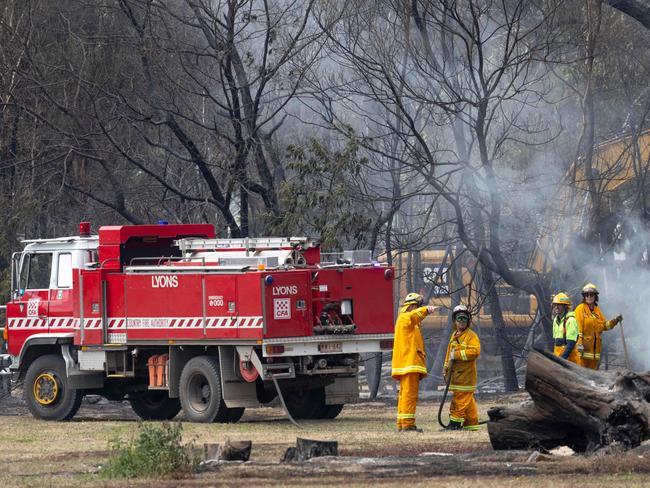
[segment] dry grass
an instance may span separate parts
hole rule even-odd
[[[647,479],[649,460],[629,455],[600,458],[573,458],[556,462],[536,463],[535,469],[540,469],[540,476],[514,477],[506,471],[498,476],[483,476],[478,480],[473,474],[471,465],[462,470],[463,477],[447,476],[442,478],[429,468],[425,478],[417,472],[386,470],[364,470],[355,465],[332,467],[309,466],[304,470],[299,466],[277,465],[278,461],[288,446],[295,445],[296,437],[338,441],[342,456],[374,457],[405,456],[416,458],[422,452],[469,453],[491,450],[486,428],[476,432],[444,432],[436,425],[437,405],[428,402],[418,408],[418,425],[426,430],[423,434],[397,434],[394,423],[395,407],[377,403],[366,403],[346,407],[340,417],[333,421],[303,421],[304,429],[299,430],[284,419],[281,409],[267,408],[249,410],[238,424],[183,424],[183,438],[200,446],[203,442],[218,443],[228,440],[253,440],[251,463],[223,466],[218,473],[205,473],[183,481],[183,486],[246,485],[274,484],[290,486],[305,485],[320,486],[344,483],[351,486],[400,485],[428,486],[435,482],[443,482],[444,486],[509,486],[538,488],[541,481],[547,486],[587,485],[592,486],[650,486]],[[178,481],[105,482],[99,478],[98,469],[107,460],[109,440],[119,438],[125,439],[136,433],[137,418],[124,406],[84,405],[74,421],[66,423],[47,422],[36,420],[18,410],[21,415],[0,415],[0,451],[4,462],[0,471],[0,486],[84,486],[91,483],[103,486],[180,486]],[[481,417],[486,419],[486,411],[495,401],[479,402]],[[558,474],[559,468],[568,474]]]

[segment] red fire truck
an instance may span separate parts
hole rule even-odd
[[[113,226],[100,227],[98,236],[90,233],[90,223],[83,222],[78,236],[25,241],[25,249],[12,257],[12,297],[6,308],[7,320],[4,331],[8,354],[2,360],[8,362],[13,381],[22,382],[26,402],[34,417],[62,421],[74,417],[85,394],[99,394],[111,400],[128,399],[135,413],[144,419],[171,419],[182,409],[187,420],[198,422],[237,422],[246,408],[269,403],[279,394],[295,418],[336,418],[344,404],[357,401],[360,354],[392,349],[393,311],[393,268],[371,261],[368,251],[351,251],[334,262],[322,262],[318,243],[308,238],[269,238],[215,239],[214,226],[201,224]]]

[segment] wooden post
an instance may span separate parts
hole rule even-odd
[[[631,369],[625,338],[623,324],[622,318],[620,324],[620,333],[623,346],[624,355],[625,361],[625,366],[627,369]]]

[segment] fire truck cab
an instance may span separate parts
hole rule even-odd
[[[247,408],[267,404],[279,395],[294,418],[336,418],[344,404],[357,401],[360,354],[392,349],[393,313],[393,269],[371,260],[368,252],[354,251],[336,262],[321,262],[318,242],[307,238],[271,238],[217,239],[212,225],[195,224],[120,226],[101,227],[98,235],[90,235],[90,223],[81,223],[79,236],[25,241],[24,251],[14,254],[12,262],[12,297],[6,308],[5,336],[12,380],[23,383],[24,398],[34,417],[63,421],[74,417],[85,394],[99,394],[111,400],[128,399],[135,413],[144,419],[170,420],[182,409],[187,420],[199,422],[237,422]]]

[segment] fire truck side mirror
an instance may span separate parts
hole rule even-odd
[[[19,270],[20,258],[23,253],[13,253],[12,257],[11,274],[11,289],[12,299],[16,299],[23,295],[25,290],[20,290],[19,285]]]
[[[20,253],[14,253],[11,257],[11,297],[13,301],[20,296],[20,291],[18,288],[18,264],[20,261]]]

